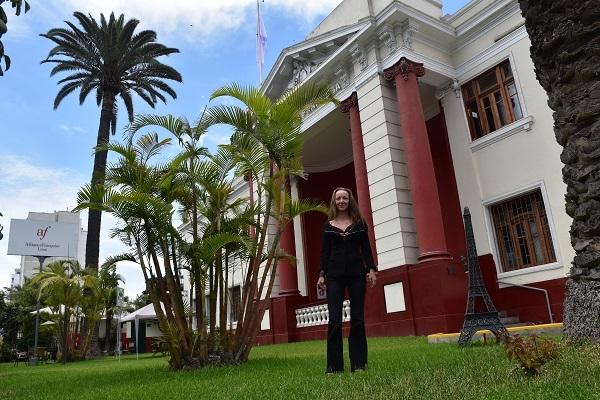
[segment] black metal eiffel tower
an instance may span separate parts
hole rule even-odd
[[[487,329],[493,332],[498,340],[503,340],[508,336],[508,332],[500,320],[498,313],[486,289],[478,260],[469,207],[465,207],[463,216],[465,228],[467,249],[467,258],[469,277],[469,285],[466,312],[462,330],[458,342],[459,345],[466,345],[478,330]],[[478,296],[482,299],[487,311],[475,313],[475,300]]]

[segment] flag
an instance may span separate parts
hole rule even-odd
[[[259,2],[257,0],[257,28],[256,41],[257,39],[256,48],[256,59],[259,70],[261,84],[262,82],[262,69],[264,65],[264,60],[265,56],[267,35],[264,25],[260,10]]]

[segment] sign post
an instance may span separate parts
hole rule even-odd
[[[68,257],[72,255],[76,252],[77,240],[77,228],[75,224],[46,221],[11,219],[8,248],[7,254],[11,255],[32,256],[38,258],[40,271],[42,272],[43,264],[46,259],[50,257]],[[30,365],[37,365],[37,351],[39,327],[39,317],[40,301],[39,296],[36,305],[36,315],[34,345],[33,355],[30,360]]]
[[[39,331],[40,297],[38,293],[36,305],[35,333],[34,340],[34,348],[33,355],[30,360],[30,365],[37,365],[38,357],[37,358],[38,336]],[[40,273],[42,272],[43,262],[49,257],[45,256],[34,256],[39,260]]]

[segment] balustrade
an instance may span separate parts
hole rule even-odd
[[[327,304],[322,304],[301,308],[295,310],[296,319],[298,328],[323,325],[327,325],[329,320],[329,313]],[[343,303],[342,312],[342,321],[345,322],[350,321],[350,301],[346,299]]]

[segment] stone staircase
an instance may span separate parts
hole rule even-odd
[[[508,328],[512,327],[527,326],[532,324],[528,322],[521,322],[519,317],[517,316],[508,316],[506,311],[499,311],[498,314],[500,318],[500,320],[504,325],[507,329]]]

